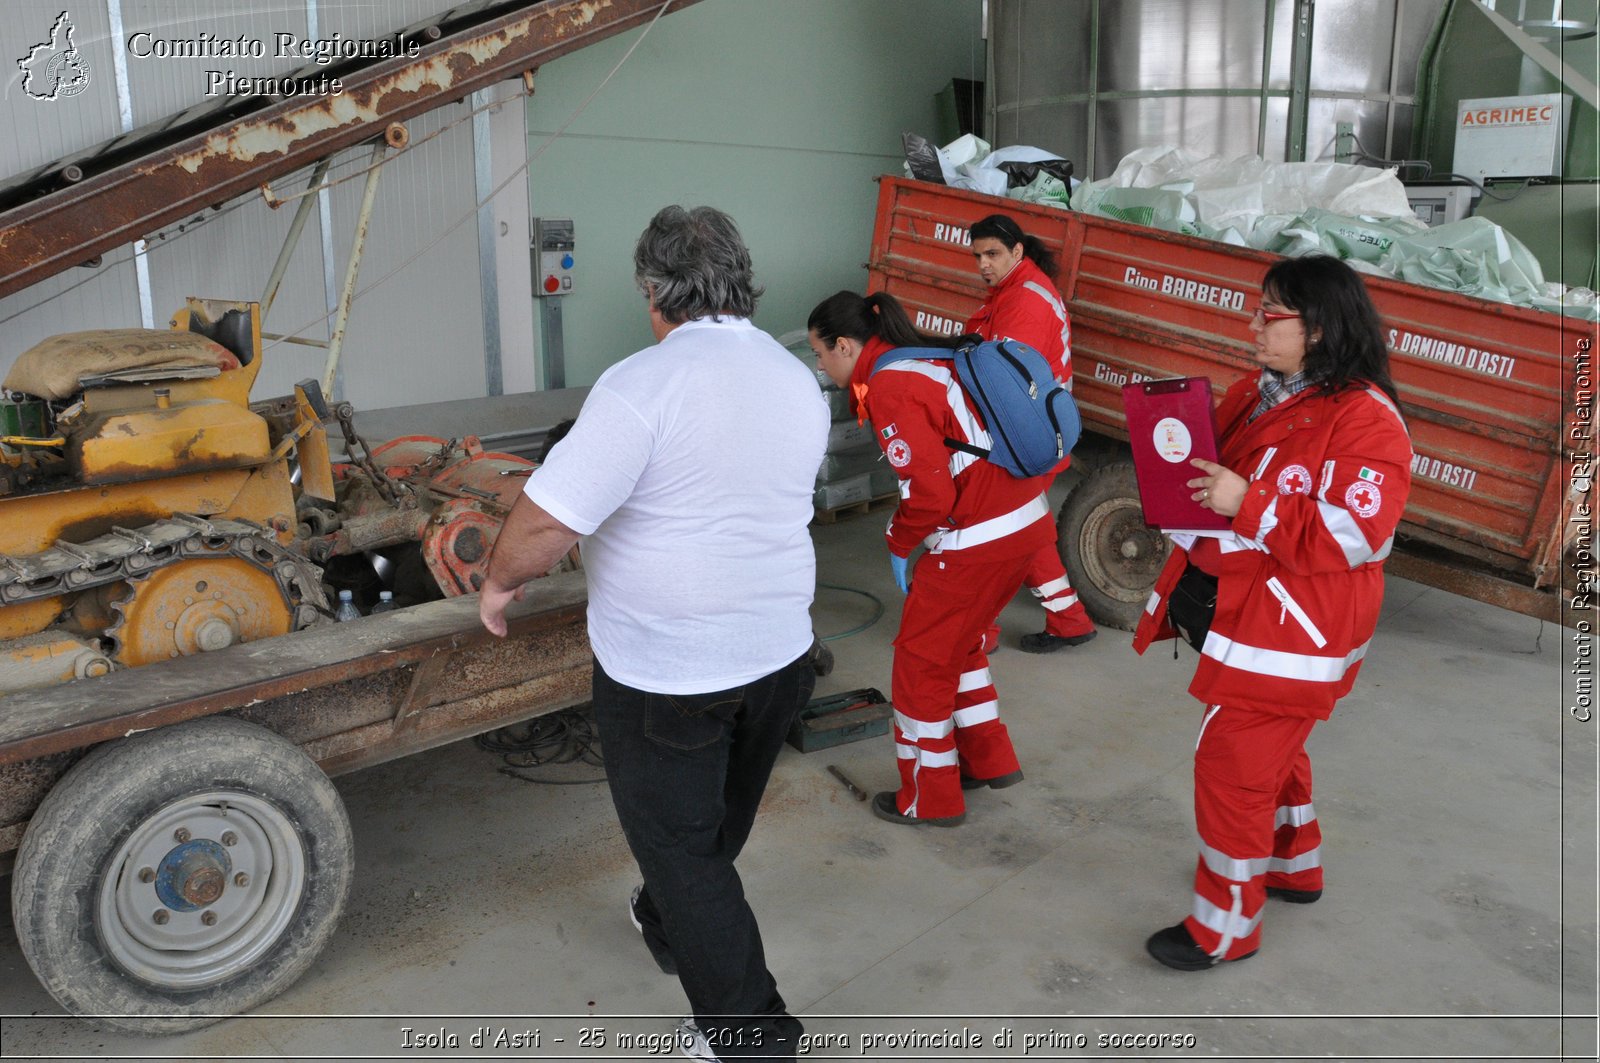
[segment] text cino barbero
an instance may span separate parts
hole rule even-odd
[[[320,67],[347,60],[364,59],[419,58],[422,42],[405,38],[369,39],[347,37],[339,33],[327,38],[302,37],[290,32],[276,32],[267,37],[225,36],[205,31],[193,37],[161,37],[144,30],[131,34],[126,42],[128,54],[135,59],[300,59]],[[205,69],[205,96],[238,95],[340,95],[345,89],[340,79],[325,72],[311,76],[301,71],[279,76],[244,76],[227,69]]]

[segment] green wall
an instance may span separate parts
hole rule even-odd
[[[937,94],[953,76],[982,80],[981,0],[706,0],[660,19],[628,61],[560,137],[550,140],[641,34],[637,29],[552,62],[538,70],[528,116],[532,215],[574,218],[577,244],[575,290],[562,304],[567,385],[591,384],[604,368],[652,342],[642,300],[632,281],[631,249],[649,218],[664,204],[714,205],[735,217],[752,252],[758,280],[766,289],[755,322],[775,336],[802,327],[812,305],[841,287],[863,290],[879,174],[900,171],[902,131],[935,135]]]

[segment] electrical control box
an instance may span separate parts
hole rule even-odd
[[[575,251],[574,222],[570,219],[534,218],[532,224],[533,228],[534,282],[535,295],[542,297],[561,296],[572,293],[574,285]]]
[[[1478,191],[1470,185],[1408,184],[1405,188],[1409,204],[1418,220],[1431,227],[1462,220],[1471,214]]]

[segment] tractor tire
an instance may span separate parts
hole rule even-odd
[[[332,935],[349,895],[353,873],[352,831],[342,801],[327,775],[295,745],[263,728],[224,717],[207,717],[150,731],[94,748],[55,785],[35,812],[19,849],[12,886],[13,919],[22,952],[48,992],[68,1011],[111,1027],[138,1033],[167,1034],[196,1029],[258,1006],[288,987],[308,968]]]
[[[1134,470],[1130,462],[1116,462],[1096,469],[1075,487],[1062,506],[1057,522],[1058,548],[1077,595],[1096,624],[1131,631],[1136,627],[1171,547],[1162,533],[1145,525]]]

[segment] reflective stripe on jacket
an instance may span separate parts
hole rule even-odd
[[[1218,407],[1222,463],[1250,481],[1230,536],[1221,537],[1216,613],[1189,691],[1205,704],[1227,704],[1274,713],[1328,718],[1336,701],[1350,690],[1375,630],[1383,592],[1383,568],[1409,493],[1411,445],[1404,423],[1388,396],[1362,384],[1330,396],[1308,390],[1246,422],[1260,396],[1254,375],[1232,386]],[[1177,542],[1135,633],[1134,648],[1141,653],[1152,641],[1175,636],[1166,618],[1166,601],[1188,562],[1187,541]]]
[[[877,442],[899,478],[901,499],[886,532],[890,552],[904,558],[921,544],[932,553],[959,555],[965,560],[994,560],[1028,554],[1055,540],[1055,532],[1046,495],[1051,476],[1017,479],[993,463],[944,445],[945,437],[986,448],[990,445],[989,434],[955,379],[949,363],[915,360],[893,363],[873,377],[872,368],[880,355],[892,348],[877,339],[869,341],[858,360],[851,382],[853,406],[870,417]]]

